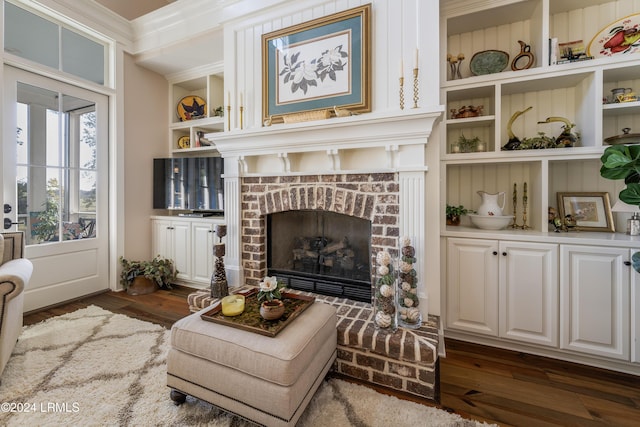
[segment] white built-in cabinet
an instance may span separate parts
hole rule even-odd
[[[176,268],[179,272],[177,278],[180,283],[199,288],[203,288],[210,285],[214,259],[213,252],[214,239],[215,235],[214,230],[215,224],[224,224],[224,219],[218,217],[214,218],[196,218],[186,217],[156,216],[151,218],[152,228],[152,247],[155,255],[160,255],[173,260]]]
[[[174,261],[174,265],[178,272],[177,279],[189,280],[191,276],[191,224],[187,221],[167,219],[159,220],[155,218],[152,222],[153,235],[152,244],[154,254]]]
[[[629,250],[624,248],[615,248],[567,245],[561,245],[561,290],[560,294],[561,308],[561,348],[589,354],[625,360],[629,360],[630,350],[630,267],[624,263],[629,260]]]
[[[212,276],[214,258],[213,254],[214,236],[214,224],[210,222],[193,222],[191,225],[193,243],[192,262],[192,280],[205,285],[209,284]]]
[[[556,346],[558,341],[558,244],[511,241],[501,241],[499,247],[499,336],[512,340],[549,346]]]
[[[446,314],[446,324],[447,328],[465,331],[491,336],[498,336],[498,245],[496,241],[476,239],[461,239],[449,238],[447,242],[447,265]]]
[[[640,133],[640,102],[604,103],[613,88],[626,87],[640,93],[640,53],[622,54],[565,64],[550,64],[550,38],[564,42],[582,39],[586,48],[597,33],[617,20],[639,12],[637,0],[535,0],[479,1],[449,0],[441,3],[440,53],[441,73],[441,102],[445,107],[445,115],[439,129],[441,193],[441,247],[446,267],[442,282],[445,334],[451,337],[552,356],[631,372],[633,363],[640,363],[640,275],[627,265],[640,243],[640,238],[624,234],[627,215],[614,213],[615,232],[553,233],[548,224],[548,207],[558,208],[558,192],[607,192],[613,206],[624,183],[599,177],[605,138],[621,134],[626,126]],[[527,223],[528,229],[481,230],[472,226],[464,215],[461,226],[446,226],[444,205],[461,205],[476,210],[482,201],[477,192],[506,193],[505,214],[514,214],[518,224]],[[551,149],[501,150],[510,137],[506,126],[514,113],[530,108],[512,123],[512,133],[520,139],[535,137],[541,132],[554,137],[562,133],[562,122],[542,123],[547,117],[560,116],[569,119],[582,140],[574,147]],[[487,50],[500,50],[509,53],[509,63],[502,72],[473,76],[468,64],[475,53]],[[512,70],[509,64],[520,52],[519,39],[529,45],[536,61],[530,69]],[[470,139],[478,136],[482,144],[478,149],[463,153],[455,146],[461,134]],[[476,117],[453,118],[462,106],[483,106],[483,114]],[[452,76],[446,55],[464,56],[459,75]],[[525,182],[527,186],[526,213],[523,196]],[[517,243],[518,247],[503,248]]]
[[[556,346],[558,338],[558,245],[526,242],[449,238],[447,245],[447,316],[446,320],[447,328],[460,330],[517,341]]]

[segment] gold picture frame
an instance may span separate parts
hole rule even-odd
[[[335,107],[355,113],[371,112],[371,4],[367,4],[262,35],[263,99],[263,122],[282,123],[284,115],[308,111],[331,110]]]
[[[593,231],[614,232],[615,230],[611,208],[609,194],[606,192],[557,192],[558,210],[561,218],[563,219],[568,215],[572,216],[580,230],[589,231]]]

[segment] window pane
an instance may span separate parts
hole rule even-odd
[[[64,71],[102,85],[104,84],[104,56],[105,58],[104,46],[65,28],[62,28],[62,71]]]
[[[4,38],[4,51],[36,62],[57,69],[59,68],[58,57],[58,25],[48,21],[34,14],[20,8],[8,2],[4,2],[5,7]]]
[[[46,142],[45,146],[46,154],[46,166],[57,166],[61,165],[62,159],[62,154],[61,150],[63,141],[65,140],[62,134],[61,118],[61,114],[53,110],[47,110],[46,115]]]
[[[17,201],[17,219],[20,224],[18,227],[19,231],[24,231],[29,240],[31,232],[27,231],[29,226],[29,196],[28,191],[29,187],[28,182],[28,168],[25,166],[18,166],[16,169]]]
[[[17,103],[17,140],[16,138],[17,145],[16,149],[17,153],[16,159],[18,165],[22,165],[27,164],[29,157],[28,158],[29,145],[28,112],[28,106],[23,103]]]
[[[60,179],[60,169],[56,168],[49,168],[45,170],[42,168],[32,168],[32,185],[38,180],[33,177],[41,177],[43,173],[46,173],[46,185],[43,192],[33,185],[31,186],[33,205],[33,209],[30,213],[31,236],[32,240],[30,243],[55,242],[59,240],[60,210],[61,202]]]
[[[96,118],[95,111],[85,113],[80,115],[80,139],[79,162],[80,168],[95,170],[96,168]]]

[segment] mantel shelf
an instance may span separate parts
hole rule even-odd
[[[437,106],[431,109],[419,109],[390,113],[372,113],[339,118],[290,124],[278,124],[273,126],[219,133],[207,134],[223,157],[249,156],[283,153],[294,153],[389,146],[426,144],[435,122],[441,118],[444,106]]]

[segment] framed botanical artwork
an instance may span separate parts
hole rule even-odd
[[[335,107],[352,112],[371,112],[371,4],[362,6],[268,33],[262,36],[263,94],[263,121],[268,119],[273,123],[279,123],[283,121],[282,117],[289,114],[333,109]]]
[[[559,192],[557,196],[559,212],[561,218],[571,215],[580,229],[587,231],[599,231],[614,232],[615,230],[610,203],[609,194],[606,192]]]

